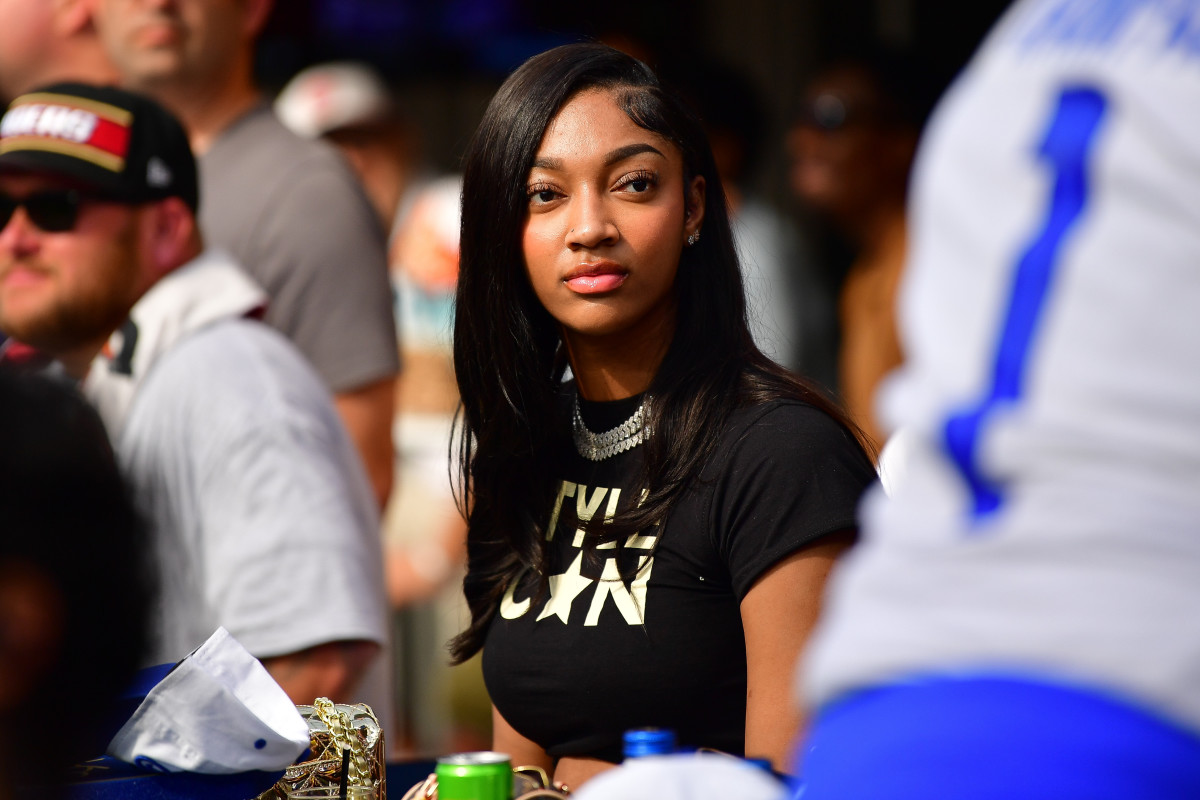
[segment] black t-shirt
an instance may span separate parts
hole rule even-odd
[[[586,756],[618,763],[625,729],[652,726],[674,729],[681,746],[716,748],[739,755],[745,750],[746,658],[739,603],[759,577],[779,560],[823,535],[855,527],[855,508],[863,490],[876,474],[851,436],[824,413],[800,402],[776,401],[735,411],[725,429],[719,449],[689,491],[678,500],[665,525],[585,552],[579,520],[620,511],[638,502],[628,489],[636,479],[644,446],[596,463],[570,453],[551,518],[547,591],[538,597],[536,578],[526,571],[509,590],[490,628],[484,645],[483,668],[488,691],[499,712],[519,733],[540,745],[551,757]],[[608,430],[632,415],[641,397],[609,403],[583,403],[583,418],[591,430]]]

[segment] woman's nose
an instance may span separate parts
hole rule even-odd
[[[578,194],[573,198],[568,235],[568,246],[572,249],[589,249],[604,245],[614,244],[619,238],[619,230],[603,197],[597,192],[585,191]]]

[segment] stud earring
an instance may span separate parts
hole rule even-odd
[[[689,234],[686,241],[688,246],[692,246],[698,242],[700,237],[698,232],[694,232],[696,233]]]

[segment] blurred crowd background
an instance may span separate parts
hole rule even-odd
[[[765,350],[841,397],[879,446],[882,437],[872,418],[869,399],[877,381],[902,358],[894,331],[893,301],[904,250],[904,191],[917,137],[930,109],[1007,3],[997,0],[964,3],[945,0],[618,0],[603,4],[565,4],[534,0],[296,0],[276,5],[257,50],[256,77],[284,122],[302,135],[326,138],[341,149],[359,174],[389,234],[389,254],[403,364],[397,395],[396,483],[385,515],[389,592],[396,611],[393,637],[400,751],[425,754],[490,746],[490,708],[475,663],[448,669],[443,644],[464,623],[458,585],[463,530],[448,483],[447,442],[456,399],[449,356],[449,329],[456,262],[459,159],[489,99],[509,72],[531,55],[559,44],[586,39],[601,40],[643,59],[691,99],[707,126],[731,199],[758,341]]]
[[[328,139],[357,173],[387,235],[388,258],[402,368],[396,393],[395,480],[384,515],[387,584],[394,615],[393,644],[399,752],[418,755],[489,748],[490,710],[476,663],[450,669],[444,643],[464,626],[459,594],[464,527],[450,489],[449,437],[456,401],[449,336],[456,272],[460,159],[490,97],[509,72],[532,55],[559,44],[587,39],[603,41],[644,60],[693,104],[706,124],[728,193],[746,277],[754,332],[763,350],[837,394],[878,446],[883,436],[872,420],[870,396],[878,380],[902,359],[893,326],[894,295],[904,252],[904,199],[908,172],[926,114],[1007,3],[997,0],[616,0],[599,5],[530,0],[277,0],[255,51],[255,78],[283,122],[304,137]]]
[[[277,90],[301,68],[322,61],[346,59],[362,60],[377,68],[403,101],[406,115],[424,135],[425,153],[432,165],[452,170],[490,95],[505,76],[528,56],[555,45],[588,37],[633,48],[670,74],[715,58],[740,72],[760,98],[765,121],[760,167],[766,193],[782,203],[787,197],[781,136],[794,115],[804,87],[821,63],[839,53],[881,45],[919,55],[944,75],[952,75],[965,61],[987,28],[1008,3],[998,0],[965,3],[937,0],[623,0],[594,5],[527,0],[294,0],[277,4],[258,49],[258,74],[264,88]]]

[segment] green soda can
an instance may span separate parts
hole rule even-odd
[[[436,769],[439,800],[511,800],[513,793],[513,776],[510,757],[503,753],[482,751],[453,754],[438,758]]]

